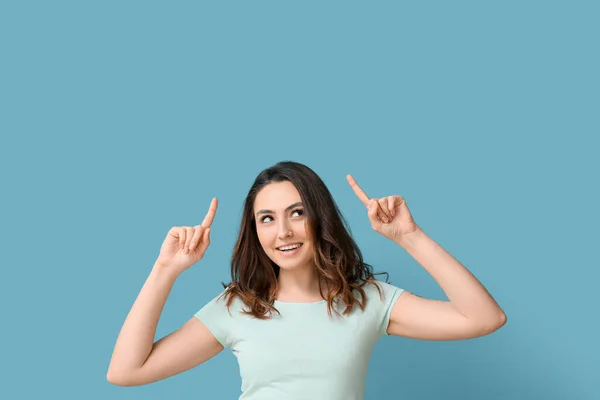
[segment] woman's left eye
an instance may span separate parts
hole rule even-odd
[[[293,211],[292,214],[297,213],[299,213],[299,215],[303,215],[304,211],[301,209],[297,209]]]

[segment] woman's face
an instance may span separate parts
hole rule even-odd
[[[313,252],[313,243],[307,228],[307,221],[299,192],[291,182],[285,181],[268,184],[257,193],[254,204],[254,214],[256,221],[257,234],[262,247],[269,258],[282,269],[308,268],[312,266]],[[292,245],[293,249],[286,247]]]

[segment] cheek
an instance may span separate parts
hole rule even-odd
[[[314,257],[313,256],[314,251],[314,247],[311,242],[310,245],[305,249],[306,251],[306,256],[310,258]]]
[[[260,243],[264,248],[268,248],[271,247],[273,240],[272,236],[273,236],[269,229],[266,229],[263,227],[259,228],[257,228],[257,235]]]
[[[309,222],[307,221],[305,221],[302,228],[302,233],[303,231],[304,236],[311,240],[312,240],[311,227]]]

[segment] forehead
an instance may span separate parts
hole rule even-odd
[[[268,184],[259,191],[256,196],[254,206],[254,212],[261,209],[268,209],[273,210],[284,209],[293,203],[301,201],[301,197],[298,191],[292,183],[288,181],[276,182]]]

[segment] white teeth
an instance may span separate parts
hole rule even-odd
[[[300,244],[296,244],[294,245],[293,245],[281,247],[277,248],[280,250],[289,250],[294,249],[300,247]]]

